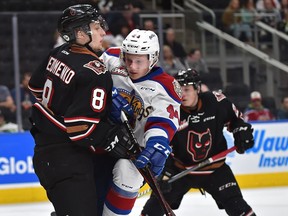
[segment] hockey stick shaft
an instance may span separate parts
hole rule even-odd
[[[236,150],[236,147],[234,146],[230,148],[221,152],[221,153],[215,155],[201,162],[196,165],[185,170],[171,177],[168,181],[168,183],[171,183],[183,177],[193,171],[197,170],[218,160],[225,157],[226,155],[235,150]]]
[[[148,167],[146,167],[142,169],[138,169],[138,170],[145,180],[149,186],[155,194],[155,195],[158,199],[164,211],[167,216],[175,216],[174,212],[166,201],[161,191],[156,179],[153,175],[151,171]],[[122,110],[121,112],[121,119],[125,126],[133,143],[139,148],[139,152],[141,152],[141,149],[139,144],[130,125],[124,112]]]
[[[179,175],[177,174],[171,177],[168,181],[168,183],[171,183],[183,177],[189,173],[189,172],[197,170],[204,167],[204,166],[208,165],[225,156],[229,153],[235,150],[236,148],[237,147],[232,147],[218,154],[213,156],[214,157],[209,158],[202,162],[188,169],[190,171],[182,171],[185,172],[183,176],[182,172],[178,173],[182,175]],[[138,196],[139,197],[141,197],[146,194],[150,192],[151,192],[151,188],[149,188],[141,192]]]

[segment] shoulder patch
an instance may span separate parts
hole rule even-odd
[[[180,99],[182,99],[182,90],[180,85],[177,80],[174,79],[172,83],[173,84],[175,93],[177,94]]]
[[[98,75],[102,74],[107,72],[107,70],[104,64],[98,61],[99,60],[93,60],[95,61],[91,61],[87,63],[84,65],[82,66],[89,69],[93,71]]]
[[[128,76],[128,73],[125,67],[123,66],[118,66],[120,67],[116,67],[111,70],[110,73],[114,75],[118,75],[126,77]]]
[[[227,97],[221,92],[223,91],[213,91],[214,96],[215,96],[217,101],[219,102],[225,98]]]

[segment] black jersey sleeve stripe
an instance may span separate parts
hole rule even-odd
[[[35,107],[49,120],[56,126],[61,129],[61,130],[66,132],[66,126],[59,121],[51,114],[41,105],[39,104],[41,103],[35,103],[34,106]]]

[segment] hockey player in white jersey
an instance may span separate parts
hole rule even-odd
[[[143,178],[136,168],[142,168],[148,165],[155,176],[157,176],[162,172],[166,159],[171,152],[169,144],[175,133],[179,125],[179,120],[181,97],[181,88],[177,81],[171,76],[164,72],[161,68],[156,66],[159,56],[159,43],[157,35],[151,31],[134,29],[123,41],[122,47],[113,47],[104,52],[100,58],[105,64],[112,75],[113,83],[115,89],[113,98],[123,98],[112,114],[114,121],[120,121],[120,112],[123,107],[127,105],[122,101],[127,101],[133,110],[133,116],[129,116],[129,121],[136,137],[143,150],[136,158],[135,162],[125,159],[119,159],[113,168],[112,175],[113,181],[107,189],[103,210],[103,216],[129,215],[134,205],[139,190],[143,183]]]

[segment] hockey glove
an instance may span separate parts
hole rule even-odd
[[[110,153],[113,157],[120,158],[126,158],[128,159],[132,157],[130,156],[135,156],[137,152],[137,148],[136,147],[131,141],[129,135],[126,130],[124,125],[123,124],[121,125],[117,125],[112,128],[107,134],[106,143],[104,147],[105,150]]]
[[[146,144],[146,146],[140,154],[136,159],[135,163],[134,161],[136,167],[141,169],[142,168],[146,167],[147,165],[150,166],[151,170],[155,176],[157,176],[161,173],[163,169],[167,158],[171,152],[171,148],[168,144],[168,140],[166,138],[160,137],[152,137],[154,138],[149,138]]]
[[[165,166],[163,171],[160,176],[159,174],[158,181],[159,185],[162,192],[164,193],[168,193],[172,190],[172,186],[171,183],[168,183],[168,180],[170,180],[170,178],[178,173],[180,173],[179,172],[175,166],[174,164],[174,160],[172,156],[171,157],[171,153],[170,155],[166,161]]]
[[[133,110],[131,106],[127,100],[119,94],[117,88],[113,87],[112,92],[112,106],[111,110],[110,119],[115,123],[122,123],[121,118],[121,111],[122,109],[125,113],[128,119],[133,117]]]
[[[236,150],[239,154],[243,154],[246,150],[251,148],[254,146],[253,129],[249,123],[243,122],[241,125],[233,130],[234,142],[234,143],[237,148]]]

